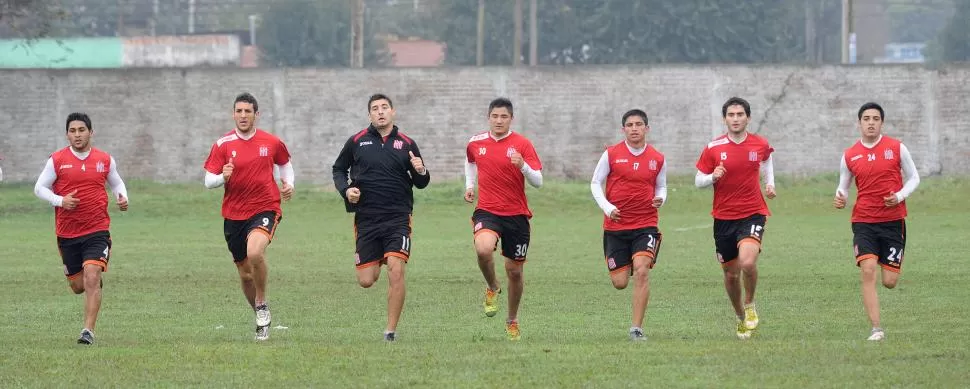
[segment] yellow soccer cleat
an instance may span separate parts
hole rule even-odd
[[[494,291],[486,287],[484,302],[483,304],[486,317],[491,317],[495,316],[498,310],[497,301],[498,294],[501,294],[501,289],[495,290]]]
[[[736,334],[739,339],[744,340],[749,339],[752,334],[752,330],[748,328],[743,320],[738,320],[737,326],[737,330]]]
[[[510,341],[518,341],[520,338],[520,332],[518,323],[516,321],[512,321],[507,323],[506,332]]]
[[[754,303],[745,305],[744,310],[744,323],[746,327],[750,330],[754,330],[758,327],[759,323],[759,318]]]

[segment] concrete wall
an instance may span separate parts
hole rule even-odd
[[[630,107],[644,108],[651,117],[651,141],[667,155],[670,172],[692,174],[694,162],[705,144],[724,129],[720,119],[720,105],[733,94],[745,97],[753,104],[751,131],[766,135],[776,148],[775,165],[779,173],[808,174],[836,172],[841,151],[858,138],[855,115],[859,106],[870,99],[882,103],[887,111],[886,133],[902,138],[912,152],[922,174],[964,174],[970,167],[970,67],[934,71],[904,66],[822,67],[722,66],[574,67],[525,69],[493,68],[382,69],[202,69],[0,70],[0,109],[2,166],[7,180],[34,180],[50,152],[65,145],[64,120],[71,111],[85,111],[93,116],[97,146],[114,154],[125,177],[165,181],[202,181],[202,164],[213,141],[232,127],[231,104],[236,93],[249,90],[260,99],[260,126],[279,135],[289,145],[300,182],[331,183],[331,163],[347,138],[367,125],[366,101],[371,92],[385,92],[394,99],[401,128],[418,142],[436,179],[455,179],[462,175],[463,150],[469,136],[484,129],[487,103],[496,96],[509,96],[517,106],[515,128],[534,140],[549,177],[587,180],[604,146],[621,140],[619,116]]]
[[[29,69],[52,68],[68,69],[91,68],[97,69],[137,67],[142,68],[214,66],[239,66],[241,54],[240,38],[235,35],[188,35],[184,36],[105,37],[91,38],[40,39],[30,42],[16,39],[10,40],[0,40],[0,68],[13,69]]]
[[[231,66],[240,64],[241,49],[239,37],[234,35],[190,35],[186,36],[131,37],[123,38],[122,53],[122,67],[182,67],[205,66]]]

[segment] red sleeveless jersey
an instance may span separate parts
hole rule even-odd
[[[867,148],[859,141],[852,146],[845,150],[843,157],[848,168],[855,178],[858,193],[851,217],[852,222],[876,223],[904,219],[908,213],[904,201],[893,207],[886,207],[883,199],[893,193],[897,193],[903,186],[901,168],[900,140],[883,135],[879,142],[873,148]]]
[[[56,177],[52,187],[53,192],[61,197],[77,191],[73,196],[79,200],[78,206],[70,211],[61,207],[55,207],[55,214],[56,236],[63,238],[73,238],[96,232],[109,230],[110,224],[110,218],[108,212],[108,197],[105,186],[110,169],[111,156],[107,153],[92,147],[86,159],[80,159],[71,151],[69,146],[51,154]]]
[[[651,205],[654,197],[657,178],[665,162],[664,156],[651,145],[647,145],[645,151],[638,156],[631,153],[625,142],[621,142],[607,149],[610,171],[606,181],[605,193],[606,199],[620,211],[620,221],[614,221],[604,215],[604,230],[612,231],[636,229],[648,227],[656,227],[658,223],[658,210]]]

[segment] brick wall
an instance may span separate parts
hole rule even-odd
[[[667,157],[670,173],[690,175],[699,152],[714,135],[723,131],[720,115],[721,103],[734,94],[747,98],[753,105],[751,131],[766,135],[776,149],[777,172],[804,175],[836,171],[840,153],[858,137],[855,115],[859,106],[870,99],[880,102],[887,111],[886,133],[902,138],[911,150],[922,174],[964,174],[970,166],[970,67],[935,70],[901,66],[816,67],[752,66],[656,66],[578,67],[536,68],[332,69],[214,69],[0,70],[0,109],[2,166],[7,180],[34,181],[50,152],[65,145],[64,120],[71,111],[87,111],[95,122],[95,145],[115,155],[124,177],[150,179],[165,182],[202,180],[202,164],[212,143],[232,126],[231,103],[237,93],[250,90],[260,100],[260,126],[279,135],[290,146],[299,182],[331,183],[330,166],[346,138],[367,125],[366,101],[371,92],[384,92],[394,99],[401,128],[418,142],[437,180],[461,177],[464,145],[472,134],[484,130],[487,103],[496,96],[509,96],[517,106],[515,128],[534,140],[548,177],[587,180],[604,145],[620,141],[619,116],[631,107],[647,110],[652,130],[649,138]]]

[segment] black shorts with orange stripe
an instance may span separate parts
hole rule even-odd
[[[632,272],[632,266],[633,258],[639,256],[645,256],[652,259],[648,267],[653,268],[658,259],[662,239],[662,235],[656,226],[636,229],[613,231],[604,231],[603,238],[604,253],[608,269],[611,273],[621,271],[627,271]]]
[[[864,223],[860,222],[852,223],[853,243],[857,266],[865,259],[876,258],[882,268],[896,273],[900,273],[903,260],[903,253],[906,241],[905,232],[905,221],[902,219],[893,221],[877,223]]]
[[[354,220],[356,247],[355,258],[356,267],[360,268],[385,264],[387,257],[398,257],[407,262],[409,258],[411,249],[411,214],[407,213],[396,214],[364,215],[356,212]]]
[[[103,272],[107,271],[111,248],[111,240],[109,231],[100,231],[74,238],[57,238],[58,247],[64,266],[64,274],[69,279],[73,279],[80,276],[84,266],[88,264],[93,264],[101,267]]]
[[[735,260],[739,254],[739,247],[743,241],[752,241],[756,243],[760,246],[763,236],[766,220],[766,216],[761,214],[755,214],[745,218],[733,220],[714,219],[713,232],[716,254],[716,259],[723,265]]]
[[[472,217],[473,231],[475,235],[488,232],[494,233],[501,241],[501,253],[504,257],[515,261],[522,262],[526,261],[531,235],[531,229],[529,219],[526,215],[517,215],[505,216],[497,215],[481,209],[476,209],[473,213]]]
[[[246,220],[238,220],[224,219],[224,233],[228,248],[233,257],[234,262],[240,263],[247,258],[247,252],[248,238],[251,232],[255,231],[259,233],[263,233],[267,235],[271,242],[278,225],[281,220],[281,215],[273,211],[265,211],[254,215]]]

